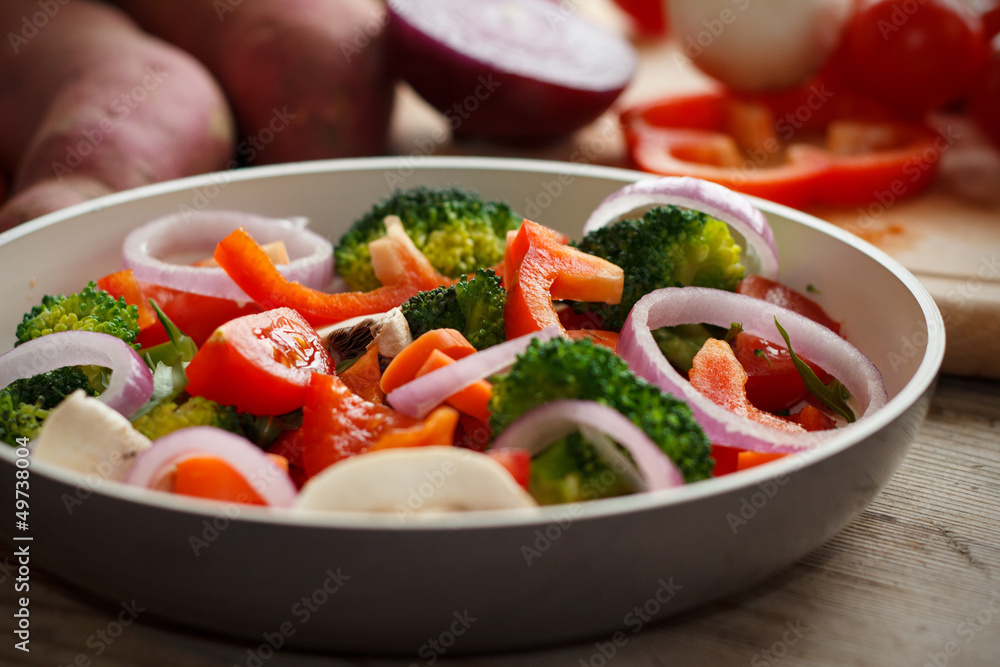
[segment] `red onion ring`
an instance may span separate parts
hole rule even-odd
[[[777,278],[779,263],[777,246],[773,232],[765,216],[742,195],[716,183],[690,177],[664,177],[637,181],[624,187],[605,198],[593,211],[583,227],[584,235],[613,222],[658,205],[674,205],[702,212],[726,223],[745,239],[748,260],[756,260],[758,266],[749,271],[773,279]]]
[[[518,354],[523,353],[533,339],[547,340],[560,335],[559,328],[554,325],[541,330],[509,340],[458,360],[453,363],[419,377],[389,393],[386,397],[387,402],[396,410],[409,416],[421,419],[448,397],[478,381],[501,371],[511,365]]]
[[[148,366],[130,345],[113,335],[83,330],[69,330],[45,335],[22,344],[0,356],[0,388],[8,386],[12,382],[66,366],[95,365],[112,369],[108,386],[97,398],[126,417],[130,416],[148,401],[153,391],[153,376]]]
[[[509,425],[495,440],[493,448],[515,448],[527,450],[534,456],[554,441],[584,427],[588,427],[613,439],[630,453],[647,490],[658,490],[682,486],[684,481],[680,471],[667,455],[633,422],[613,408],[593,401],[577,400],[557,400],[529,411]],[[600,449],[602,445],[602,439],[593,439],[593,443]]]
[[[286,472],[273,461],[258,447],[239,435],[218,428],[207,426],[194,426],[175,431],[155,440],[151,446],[136,457],[124,480],[126,484],[152,489],[169,470],[170,466],[192,456],[211,455],[223,460],[235,469],[253,488],[268,505],[274,507],[291,507],[297,495],[296,487]]]
[[[633,371],[668,392],[688,402],[697,420],[713,443],[764,452],[792,453],[807,450],[828,439],[839,430],[801,433],[782,432],[731,413],[700,393],[674,369],[659,350],[651,330],[666,326],[694,323],[705,323],[728,328],[732,322],[740,322],[747,333],[783,345],[774,323],[775,316],[788,333],[796,353],[816,364],[839,379],[864,409],[858,420],[873,414],[887,402],[887,395],[880,372],[868,358],[855,347],[825,327],[793,311],[744,295],[709,288],[683,287],[659,289],[646,295],[635,304],[621,332],[616,351],[629,363]]]
[[[305,228],[305,218],[286,219],[268,218],[239,211],[207,210],[197,212],[172,214],[155,219],[135,229],[126,236],[123,246],[123,267],[132,269],[137,279],[179,290],[237,301],[251,300],[220,267],[203,267],[165,261],[162,257],[173,254],[198,254],[203,257],[210,257],[219,241],[239,227],[244,227],[261,244],[283,241],[291,259],[289,264],[276,267],[288,278],[315,289],[324,290],[329,286],[333,271],[332,246],[327,239]]]

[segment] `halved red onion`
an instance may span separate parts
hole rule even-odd
[[[409,416],[422,419],[449,396],[510,366],[518,355],[525,351],[532,340],[537,339],[544,341],[559,335],[559,327],[551,326],[539,331],[515,338],[460,359],[453,363],[419,377],[389,393],[386,398],[389,404],[398,411]]]
[[[138,227],[126,236],[123,246],[123,267],[132,269],[137,279],[180,290],[237,301],[250,301],[248,297],[220,267],[193,266],[182,262],[211,256],[218,242],[236,229],[243,227],[261,244],[283,241],[291,259],[290,264],[278,266],[279,271],[288,278],[315,289],[324,290],[329,286],[333,271],[332,246],[327,239],[305,228],[306,218],[281,219],[264,217],[240,211],[222,210],[206,210],[196,212],[178,213],[160,217]],[[170,257],[179,258],[180,262],[170,261]]]
[[[132,347],[117,337],[107,334],[82,330],[70,330],[48,334],[22,344],[0,356],[0,388],[5,387],[16,380],[26,378],[66,366],[93,365],[108,368],[112,371],[108,386],[97,398],[126,417],[130,417],[135,411],[149,400],[153,390],[153,378],[150,369]]]
[[[665,453],[635,424],[615,409],[593,401],[577,400],[557,400],[529,411],[513,422],[496,438],[493,447],[500,448],[506,447],[524,449],[535,455],[554,441],[575,431],[589,428],[612,439],[626,449],[632,456],[646,490],[659,490],[683,485],[684,481],[680,471]],[[612,450],[606,458],[614,459],[619,456],[613,442],[600,438],[594,438],[590,441],[601,450],[605,446],[611,445]]]
[[[618,220],[642,213],[655,206],[674,205],[702,212],[727,224],[745,239],[747,271],[773,279],[777,278],[779,262],[777,246],[773,232],[764,214],[750,203],[744,196],[721,185],[693,177],[663,177],[641,180],[626,186],[606,197],[593,211],[583,227],[583,233],[586,234]],[[754,261],[759,266],[751,266]]]
[[[745,332],[782,345],[783,341],[775,326],[775,318],[786,329],[796,353],[821,367],[841,381],[862,408],[859,420],[872,414],[886,403],[887,397],[881,374],[871,361],[855,347],[827,328],[793,311],[744,295],[708,288],[684,287],[659,289],[646,295],[635,304],[621,332],[616,351],[629,363],[633,371],[668,392],[688,402],[697,420],[713,443],[757,451],[791,453],[808,450],[835,435],[836,431],[793,433],[778,431],[730,412],[700,393],[671,366],[657,346],[651,331],[664,326],[699,323],[728,327],[734,322],[741,323]]]
[[[182,460],[196,456],[213,456],[223,460],[235,469],[270,507],[291,507],[297,495],[296,487],[287,473],[267,456],[265,452],[245,438],[230,432],[210,426],[195,426],[181,429],[168,434],[154,441],[152,445],[137,456],[124,479],[125,483],[146,488],[155,488],[172,467]]]

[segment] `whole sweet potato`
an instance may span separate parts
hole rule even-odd
[[[240,134],[237,152],[244,162],[257,164],[378,154],[385,150],[395,86],[385,51],[382,29],[387,15],[381,2],[370,0],[112,0],[149,31],[187,50],[205,64],[221,84],[233,109]]]
[[[232,162],[234,139],[233,122],[222,91],[202,65],[185,52],[143,32],[131,19],[113,7],[86,0],[5,0],[0,5],[0,28],[8,43],[0,51],[0,116],[5,131],[0,132],[0,171],[13,175],[10,197],[0,210],[0,231],[42,214],[104,194],[177,177],[219,169]]]

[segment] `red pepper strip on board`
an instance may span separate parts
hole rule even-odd
[[[899,198],[914,195],[926,188],[935,176],[943,138],[927,126],[901,120],[869,101],[843,92],[833,93],[816,80],[797,88],[775,93],[744,95],[722,89],[704,93],[662,99],[627,108],[620,116],[630,154],[641,169],[663,175],[700,177],[740,191],[798,208],[813,204],[864,205],[885,197]]]

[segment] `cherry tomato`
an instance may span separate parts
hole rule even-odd
[[[292,411],[304,404],[311,376],[314,372],[328,374],[333,373],[334,365],[318,334],[296,311],[285,307],[233,319],[219,327],[198,351],[186,369],[188,380],[187,391],[193,395],[200,395],[223,404],[236,406],[239,410],[261,415],[277,415]]]
[[[899,113],[916,116],[962,98],[970,91],[985,57],[982,20],[954,0],[864,0],[845,30],[842,53],[853,84],[860,90]]]
[[[632,18],[639,33],[651,36],[663,36],[667,34],[668,24],[666,13],[665,0],[614,0],[617,5]]]
[[[748,378],[745,387],[748,400],[758,409],[770,412],[777,412],[788,409],[808,397],[809,393],[789,354],[785,348],[745,333],[739,333],[735,340],[734,350],[737,358],[747,373]],[[821,381],[828,382],[830,377],[817,366],[809,363]]]
[[[798,292],[780,283],[767,279],[755,274],[750,274],[743,279],[737,289],[738,293],[748,295],[794,311],[825,326],[838,334],[841,326],[827,314],[819,304]]]
[[[1000,147],[1000,33],[992,39],[990,55],[982,77],[979,80],[971,96],[971,114],[985,133],[997,147]]]
[[[512,448],[487,449],[486,454],[504,466],[518,484],[527,490],[530,482],[530,475],[531,455],[527,450]]]

